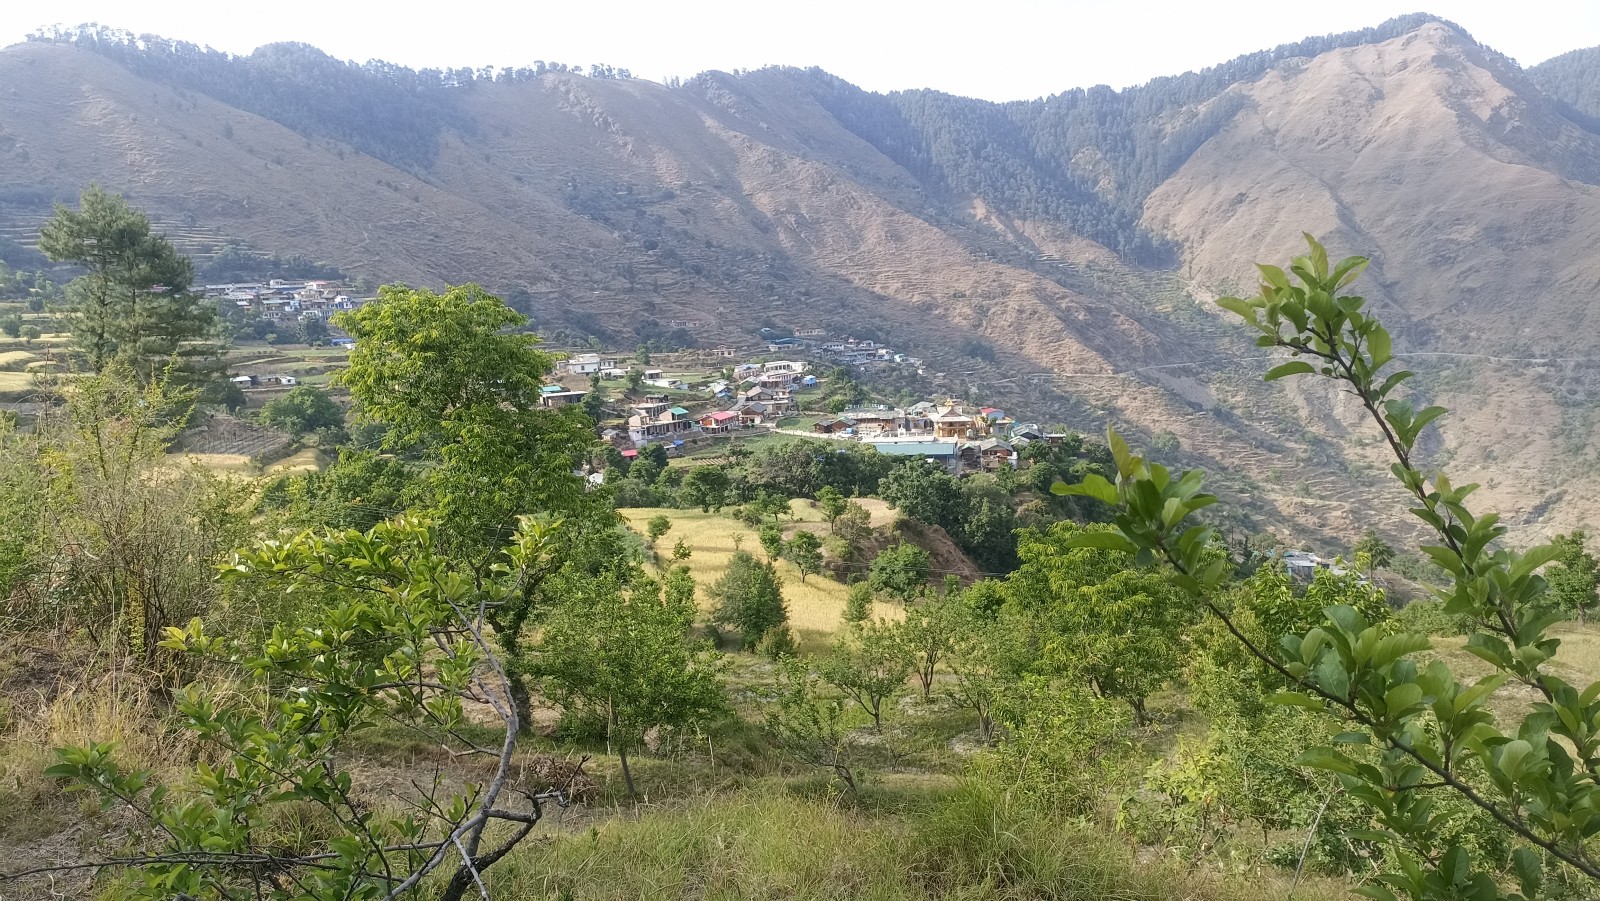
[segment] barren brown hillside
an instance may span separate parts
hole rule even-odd
[[[681,87],[560,73],[451,88],[451,104],[472,127],[443,127],[425,165],[391,164],[314,131],[298,130],[79,47],[34,42],[0,50],[0,230],[20,236],[90,180],[124,192],[193,247],[226,235],[260,250],[324,260],[354,275],[434,285],[467,281],[529,292],[539,328],[631,348],[655,323],[684,322],[698,341],[752,343],[758,325],[876,332],[925,359],[942,390],[997,401],[1022,416],[1095,431],[1112,419],[1140,433],[1173,432],[1187,461],[1225,472],[1227,498],[1298,535],[1347,535],[1369,525],[1404,529],[1398,498],[1382,487],[1382,459],[1353,411],[1328,390],[1260,386],[1260,353],[1195,299],[1250,287],[1250,263],[1295,253],[1303,229],[1376,258],[1364,287],[1392,321],[1426,392],[1462,411],[1434,442],[1436,458],[1479,480],[1511,516],[1549,529],[1582,523],[1594,428],[1588,367],[1600,270],[1587,250],[1600,235],[1600,137],[1568,118],[1517,69],[1446,23],[1429,21],[1395,38],[1361,37],[1314,56],[1237,61],[1241,80],[1162,115],[1162,168],[1131,168],[1114,157],[1118,136],[1050,158],[1052,100],[999,111],[956,98],[859,96],[818,74],[787,70],[704,75]],[[1177,268],[1154,269],[1085,236],[1108,234],[1132,196],[1147,230],[1171,240]],[[1130,172],[1158,177],[1142,195],[1128,181]]]
[[[1600,138],[1568,121],[1516,71],[1442,24],[1429,24],[1405,37],[1283,64],[1257,82],[1232,89],[1247,101],[1232,122],[1148,198],[1146,221],[1181,240],[1187,273],[1209,286],[1237,285],[1247,272],[1240,260],[1279,259],[1296,250],[1301,229],[1324,236],[1341,249],[1366,249],[1377,256],[1368,291],[1450,341],[1450,350],[1493,348],[1503,356],[1557,356],[1591,346],[1600,308],[1576,301],[1600,290],[1600,269],[1590,252],[1600,233]]]
[[[1594,356],[1600,264],[1591,250],[1600,235],[1600,138],[1567,120],[1520,73],[1446,25],[1430,24],[1405,37],[1282,64],[1257,82],[1232,89],[1247,102],[1229,125],[1149,197],[1145,221],[1182,241],[1185,275],[1218,291],[1249,288],[1244,260],[1280,260],[1297,251],[1299,229],[1323,235],[1339,252],[1369,252],[1375,263],[1362,288],[1400,328],[1408,365],[1436,376],[1421,383],[1456,413],[1443,429],[1438,458],[1460,476],[1484,483],[1484,498],[1509,516],[1550,530],[1589,523],[1589,509],[1573,502],[1590,482],[1593,384],[1584,358]],[[1344,445],[1350,456],[1374,466],[1383,461],[1380,448],[1351,446],[1362,425],[1356,411],[1333,395],[1297,392],[1287,400],[1312,431]]]

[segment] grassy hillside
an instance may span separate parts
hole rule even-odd
[[[628,508],[620,511],[631,527],[643,534],[645,522],[660,514],[672,521],[672,529],[655,545],[659,558],[668,558],[676,541],[687,541],[694,553],[687,563],[701,591],[702,606],[709,612],[711,604],[704,591],[725,573],[737,539],[740,548],[761,558],[765,556],[756,531],[725,514],[666,508]],[[811,574],[802,583],[799,572],[789,561],[781,559],[775,562],[784,582],[784,596],[789,608],[789,620],[796,638],[806,650],[822,650],[840,626],[848,590],[845,585],[821,574]],[[785,524],[786,538],[799,528],[814,528],[823,521],[810,502],[797,499],[790,502],[794,517]],[[874,606],[875,616],[898,618],[899,607],[878,601]],[[876,526],[885,519],[882,503],[869,501],[880,511]]]

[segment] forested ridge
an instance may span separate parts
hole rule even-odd
[[[1143,265],[1172,264],[1176,248],[1139,226],[1144,199],[1233,117],[1242,102],[1228,87],[1253,80],[1281,61],[1392,39],[1428,23],[1447,21],[1422,13],[1395,18],[1376,27],[1306,39],[1251,54],[1200,71],[1160,78],[1119,91],[1100,84],[1033,100],[997,103],[927,90],[875,94],[819,69],[779,69],[784,77],[795,79],[840,123],[915,176],[926,189],[949,198],[974,196],[1009,214],[1057,221]],[[485,82],[529,81],[553,72],[627,78],[630,72],[604,65],[576,66],[539,61],[530,66],[415,70],[381,61],[341,62],[305,43],[269,44],[244,57],[185,42],[88,26],[36,34],[33,39],[82,47],[107,56],[143,76],[208,95],[308,135],[347,143],[357,150],[422,176],[435,164],[443,131],[473,136],[481,125],[461,103],[461,93]],[[711,72],[682,84],[681,90],[705,90],[711,82]]]
[[[267,44],[248,55],[235,55],[183,41],[92,26],[35,33],[30,39],[81,47],[114,59],[136,74],[211,97],[283,125],[306,136],[333,139],[403,169],[423,173],[436,162],[439,136],[446,128],[465,135],[475,134],[479,124],[464,110],[451,89],[469,89],[475,82],[528,80],[550,72],[583,72],[581,67],[540,61],[531,66],[514,68],[413,69],[376,60],[362,64],[338,60],[309,44],[294,42]],[[591,77],[628,77],[608,66],[592,65],[586,73]]]
[[[1591,131],[1600,132],[1600,48],[1586,48],[1565,53],[1529,69],[1528,74],[1535,84],[1557,101],[1565,113]]]
[[[1074,89],[1045,98],[1000,104],[928,90],[903,91],[885,95],[867,92],[818,69],[804,70],[820,102],[846,126],[935,189],[980,197],[1009,212],[1058,220],[1141,264],[1170,263],[1173,249],[1138,226],[1145,197],[1234,116],[1242,100],[1225,93],[1230,86],[1255,79],[1283,60],[1315,56],[1331,50],[1389,40],[1431,22],[1449,22],[1421,12],[1396,18],[1372,28],[1312,38],[1243,56],[1205,70],[1161,78],[1119,91],[1103,85]]]

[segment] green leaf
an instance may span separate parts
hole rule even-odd
[[[1542,864],[1538,853],[1527,847],[1522,847],[1512,851],[1512,866],[1520,887],[1525,898],[1531,899],[1538,896],[1542,882]]]
[[[1373,667],[1383,667],[1408,654],[1431,648],[1431,643],[1426,636],[1414,633],[1400,633],[1382,638],[1378,642],[1369,661]]]
[[[1561,553],[1560,547],[1554,544],[1544,544],[1529,549],[1518,556],[1516,563],[1511,568],[1511,575],[1513,579],[1522,579],[1545,564],[1559,557]]]
[[[1115,430],[1108,425],[1107,432],[1108,446],[1118,467],[1119,474],[1124,478],[1130,478],[1134,473],[1134,465],[1132,455],[1127,444]]]
[[[1319,769],[1345,775],[1354,776],[1358,774],[1357,764],[1341,753],[1331,748],[1312,748],[1301,754],[1295,761],[1297,765]]]
[[[1138,548],[1129,538],[1120,532],[1112,531],[1079,531],[1064,538],[1064,546],[1068,548],[1094,548],[1119,551],[1131,554],[1137,552]]]
[[[1369,260],[1365,257],[1353,256],[1341,260],[1334,269],[1331,275],[1334,289],[1337,290],[1352,282],[1362,274],[1369,264]]]
[[[1273,381],[1291,375],[1313,373],[1316,369],[1311,363],[1301,360],[1296,360],[1276,366],[1269,370],[1264,377],[1264,381]]]
[[[1280,691],[1265,698],[1268,703],[1284,706],[1291,706],[1320,711],[1326,709],[1326,705],[1321,699],[1299,692]]]
[[[1414,372],[1407,370],[1402,370],[1389,375],[1378,389],[1377,394],[1379,398],[1385,397],[1397,386],[1406,380],[1414,376]]]
[[[1375,324],[1367,337],[1368,349],[1371,357],[1374,370],[1380,368],[1392,359],[1391,346],[1391,337],[1388,331],[1380,325]]]
[[[1528,766],[1528,758],[1533,750],[1529,742],[1519,739],[1507,743],[1501,747],[1497,762],[1498,766],[1512,782],[1518,782]]]
[[[1311,234],[1303,232],[1303,236],[1309,245],[1310,251],[1310,258],[1313,265],[1313,272],[1318,280],[1325,280],[1328,275],[1328,257],[1325,247]]]
[[[1268,264],[1257,264],[1257,267],[1263,278],[1268,284],[1281,290],[1287,290],[1291,288],[1290,280],[1284,270],[1277,266]]]
[[[1087,496],[1101,501],[1109,505],[1116,505],[1118,501],[1117,489],[1100,474],[1089,474],[1077,485],[1068,485],[1063,482],[1057,482],[1051,486],[1052,493],[1061,496],[1072,495]]]
[[[1342,660],[1335,654],[1328,654],[1319,661],[1313,669],[1317,686],[1324,691],[1337,698],[1347,698],[1349,693],[1349,675]]]
[[[1454,712],[1459,713],[1478,703],[1499,687],[1510,677],[1505,673],[1497,673],[1485,677],[1459,693],[1456,697],[1453,704]]]
[[[1448,412],[1446,408],[1439,406],[1430,406],[1419,412],[1410,422],[1410,434],[1414,437],[1420,434],[1423,429],[1430,423],[1444,415]]]
[[[1216,302],[1220,308],[1234,313],[1247,321],[1254,322],[1257,317],[1257,310],[1250,303],[1242,299],[1234,297],[1221,297]]]

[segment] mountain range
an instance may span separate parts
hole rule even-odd
[[[1259,383],[1262,355],[1209,301],[1254,288],[1253,261],[1284,261],[1308,233],[1374,262],[1360,286],[1388,322],[1423,395],[1456,411],[1430,439],[1430,460],[1483,485],[1488,504],[1539,533],[1587,524],[1600,434],[1596,417],[1600,212],[1600,47],[1524,70],[1445,20],[1417,14],[1359,32],[1313,38],[1121,92],[1099,87],[1003,105],[928,91],[871,94],[819,70],[774,68],[658,85],[603,68],[427,71],[339,62],[304,44],[271,45],[242,58],[158,38],[79,28],[0,50],[0,253],[25,261],[39,222],[91,180],[124,193],[202,261],[228,247],[319,261],[357,278],[431,285],[476,281],[507,295],[558,341],[749,343],[764,325],[878,337],[928,360],[932,390],[994,401],[1021,416],[1097,432],[1109,420],[1143,437],[1171,432],[1179,461],[1218,471],[1225,500],[1301,540],[1339,541],[1368,526],[1404,533],[1403,496],[1384,482],[1382,453],[1348,398],[1315,384]]]

